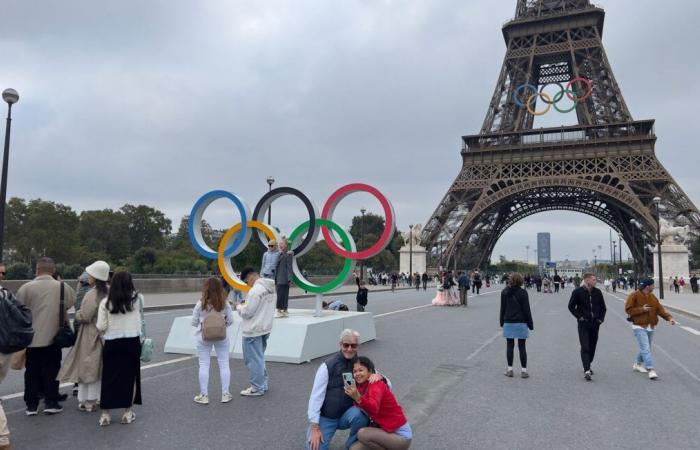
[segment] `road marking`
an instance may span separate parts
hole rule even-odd
[[[427,305],[422,305],[403,309],[375,315],[372,317],[379,318],[389,316],[395,314],[425,308],[432,307],[435,305],[429,304],[425,304]],[[488,292],[484,292],[479,294],[475,294],[469,297],[473,297],[480,296],[489,294],[500,291],[490,291]]]
[[[681,326],[679,325],[680,328],[688,332],[697,336],[700,336],[700,331],[698,331],[690,327],[685,326]]]
[[[187,356],[185,357],[181,357],[142,366],[141,367],[141,371],[148,369],[154,368],[177,363],[193,359],[198,356]],[[23,398],[24,392],[21,392],[1,397],[3,401],[9,400],[21,397]],[[73,383],[63,383],[59,385],[59,389],[73,386]]]

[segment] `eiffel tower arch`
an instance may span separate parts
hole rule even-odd
[[[463,161],[462,169],[424,228],[421,238],[433,265],[469,267],[481,267],[489,261],[496,242],[510,226],[529,215],[552,210],[576,211],[599,219],[621,234],[640,270],[646,272],[652,267],[651,249],[656,243],[657,230],[655,197],[661,197],[660,215],[670,226],[687,226],[696,238],[700,233],[700,213],[656,157],[654,120],[634,120],[628,109],[605,52],[602,41],[605,11],[588,0],[517,0],[515,18],[506,23],[502,29],[507,49],[497,84],[479,134],[464,136],[461,153]],[[533,129],[534,118],[563,100],[570,99],[566,108],[575,111],[578,125]],[[547,86],[559,86],[561,92],[551,97],[542,93]]]

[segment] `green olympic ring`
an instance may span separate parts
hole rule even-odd
[[[339,287],[345,282],[355,266],[355,260],[347,258],[341,271],[334,279],[327,283],[320,286],[312,283],[305,278],[298,267],[297,258],[293,258],[293,280],[296,285],[310,292],[320,294],[331,291]],[[341,227],[337,224],[327,219],[316,218],[316,224],[326,227],[334,231],[340,236],[343,246],[348,252],[356,252],[355,243],[351,236]],[[300,238],[305,231],[309,229],[310,221],[306,221],[299,225],[291,234],[289,238],[290,246],[294,247],[296,240]]]

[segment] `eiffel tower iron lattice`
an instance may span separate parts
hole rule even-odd
[[[498,81],[480,133],[463,137],[462,169],[424,228],[421,239],[428,250],[431,264],[449,267],[482,267],[489,261],[496,242],[510,226],[529,215],[552,210],[570,210],[596,217],[620,233],[630,249],[639,270],[645,272],[652,267],[651,245],[656,243],[656,208],[652,198],[661,197],[660,216],[672,226],[687,226],[696,238],[700,233],[700,213],[656,157],[654,120],[634,120],[627,107],[603,47],[602,36],[605,11],[588,0],[518,0],[515,17],[504,25],[502,30],[507,49]],[[536,94],[551,83],[572,86],[566,96],[577,99],[574,108],[579,125],[533,129],[534,115],[522,103],[533,106],[548,99]],[[518,87],[527,84],[539,90],[518,98]],[[591,84],[572,82],[581,77]]]

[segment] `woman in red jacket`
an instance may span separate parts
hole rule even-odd
[[[357,358],[353,368],[353,375],[355,383],[345,385],[345,393],[353,399],[356,405],[368,415],[371,421],[375,425],[360,429],[358,433],[358,441],[352,445],[351,450],[375,449],[396,450],[404,450],[409,448],[412,440],[412,431],[402,410],[391,390],[385,382],[381,382],[370,384],[368,381],[371,374],[375,373],[374,365],[369,358],[361,356]]]

